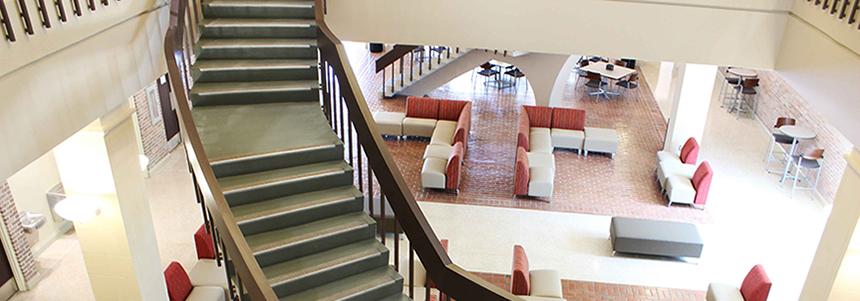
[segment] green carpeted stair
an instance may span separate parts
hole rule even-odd
[[[403,278],[389,266],[389,251],[375,238],[377,223],[364,212],[364,197],[353,184],[353,168],[343,161],[344,145],[333,132],[320,109],[318,67],[313,1],[277,0],[210,0],[203,3],[202,37],[195,47],[197,59],[191,71],[194,82],[190,95],[194,107],[192,113],[211,164],[238,224],[273,289],[282,300],[409,300],[402,294]]]

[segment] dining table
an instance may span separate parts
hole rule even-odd
[[[800,126],[792,125],[786,125],[778,128],[777,131],[782,134],[792,138],[793,140],[792,144],[788,153],[789,163],[788,161],[786,165],[780,181],[783,182],[786,178],[789,172],[790,166],[791,166],[790,162],[796,151],[800,140],[807,140],[814,139],[818,136],[814,131],[808,128]]]
[[[580,70],[600,74],[602,77],[617,81],[637,72],[636,70],[617,65],[614,65],[613,70],[607,70],[607,62],[600,61],[598,62],[593,62],[586,66],[580,68]],[[615,96],[620,95],[620,93],[608,90],[601,85],[596,92],[589,93],[589,95],[593,95],[602,96],[608,99],[611,96]]]

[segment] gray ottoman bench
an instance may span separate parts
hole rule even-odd
[[[585,155],[588,156],[589,152],[607,153],[613,158],[617,151],[619,140],[616,130],[612,129],[595,128],[591,127],[585,127],[585,136],[584,145]]]
[[[691,257],[696,258],[700,257],[703,247],[703,242],[696,225],[688,223],[620,217],[613,217],[611,221],[610,236],[613,251],[619,253],[636,254],[671,257]]]

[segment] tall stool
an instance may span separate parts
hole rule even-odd
[[[791,164],[794,166],[793,175],[789,176],[793,179],[792,187],[792,195],[798,189],[803,189],[816,190],[819,181],[822,168],[824,161],[824,157],[823,155],[825,150],[818,148],[819,149],[814,149],[801,155],[792,156]],[[799,181],[809,181],[811,175],[806,174],[807,171],[815,173],[814,181],[806,187],[798,186]]]
[[[774,132],[771,136],[771,141],[768,153],[766,154],[765,159],[766,164],[765,168],[768,172],[778,174],[784,170],[784,166],[777,170],[772,170],[768,168],[773,161],[777,161],[782,164],[788,164],[788,152],[786,147],[790,147],[794,142],[794,138],[778,132]],[[796,125],[796,121],[794,118],[786,117],[778,117],[774,126],[774,129],[778,129],[783,126],[790,125]]]
[[[741,113],[750,113],[754,115],[757,108],[756,100],[757,92],[756,88],[759,82],[759,78],[751,78],[742,80],[740,85],[735,87],[736,91],[734,101],[731,109],[736,113],[736,117],[739,118]]]
[[[730,105],[729,91],[734,91],[734,88],[740,84],[741,80],[739,77],[732,75],[729,71],[733,67],[727,67],[726,71],[723,73],[724,79],[721,86],[720,92],[721,108],[725,108]]]

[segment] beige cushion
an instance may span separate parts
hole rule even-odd
[[[554,147],[570,149],[582,149],[585,138],[585,132],[581,131],[564,129],[557,128],[553,128],[551,132],[552,144]]]
[[[528,169],[530,175],[528,187],[528,195],[538,197],[551,197],[553,192],[554,184],[554,169],[546,167],[536,167]]]
[[[403,121],[403,134],[407,136],[426,137],[431,137],[435,128],[436,123],[435,119],[418,118],[406,117]]]
[[[675,161],[679,163],[680,163],[680,159],[678,155],[672,152],[666,151],[665,150],[657,152],[657,162],[660,163],[666,161]]]
[[[566,301],[566,299],[560,298],[548,297],[528,296],[517,296],[524,300],[529,301]]]
[[[450,156],[453,150],[453,147],[449,145],[433,144],[429,144],[425,149],[424,155],[423,155],[422,159],[426,159],[431,157],[436,158],[447,160]]]
[[[432,157],[425,160],[421,172],[421,177],[422,187],[427,188],[445,189],[446,185],[446,178],[445,174],[447,165],[447,159],[432,158]]]
[[[551,134],[549,129],[545,128],[532,128],[530,135],[529,141],[530,145],[530,152],[534,152],[551,153],[553,150]]]
[[[442,120],[444,121],[438,121],[432,135],[430,144],[449,145],[453,145],[454,134],[457,126],[456,122],[448,121]]]
[[[745,301],[740,291],[737,287],[725,284],[717,283],[711,283],[708,288],[706,296],[706,301]]]
[[[583,146],[586,152],[596,152],[613,154],[614,155],[617,151],[619,140],[618,135],[616,130],[612,129],[595,128],[591,127],[585,127],[585,140]]]
[[[228,287],[225,269],[223,265],[219,267],[214,259],[199,259],[193,266],[189,272],[189,277],[193,286],[214,286],[221,287],[226,290]]]
[[[383,135],[401,136],[403,135],[402,128],[403,121],[405,117],[405,113],[397,112],[375,112],[373,116],[378,128]]]
[[[555,157],[552,153],[532,152],[527,152],[528,164],[529,162],[529,167],[545,167],[555,169]]]
[[[689,177],[673,176],[667,177],[666,191],[670,204],[674,203],[693,204],[695,198],[696,192]]]
[[[675,175],[691,179],[697,167],[694,165],[687,164],[683,164],[678,161],[667,160],[659,163],[657,170],[657,178],[662,188],[666,189],[665,188],[667,178]]]
[[[553,270],[532,270],[530,273],[530,295],[532,296],[558,298],[563,298],[561,280],[557,271]]]
[[[534,127],[530,127],[530,135],[536,133],[546,134],[550,134],[552,129],[548,128]]]
[[[225,301],[226,297],[224,289],[219,287],[207,286],[195,286],[192,290],[188,297],[186,297],[186,301]]]

